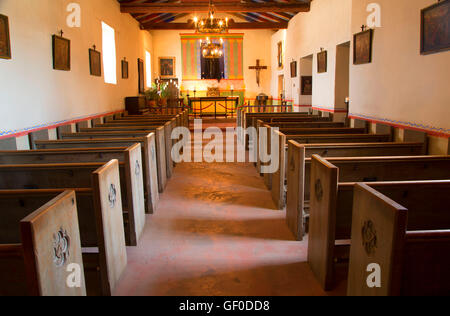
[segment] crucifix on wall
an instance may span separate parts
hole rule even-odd
[[[249,69],[252,70],[256,70],[256,81],[258,85],[258,88],[260,85],[260,75],[262,70],[267,70],[268,68],[269,67],[260,65],[260,61],[258,58],[256,61],[256,66],[250,66]]]

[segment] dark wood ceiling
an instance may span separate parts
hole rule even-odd
[[[226,13],[230,18],[230,29],[286,29],[289,21],[299,12],[309,12],[311,0],[213,0],[217,13]],[[130,13],[141,25],[141,29],[154,30],[172,30],[193,29],[194,27],[191,17],[194,15],[202,16],[209,11],[208,0],[118,0],[121,5],[121,12],[126,13]]]

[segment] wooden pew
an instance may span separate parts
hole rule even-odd
[[[155,135],[151,133],[144,137],[125,137],[93,139],[71,139],[47,141],[36,141],[36,147],[39,149],[70,149],[97,148],[128,147],[140,142],[143,149],[143,159],[144,165],[146,186],[152,186],[150,182],[153,178],[152,173],[157,170],[159,193],[163,192],[167,183],[165,149],[165,139],[160,139],[155,141]],[[160,150],[157,156],[156,144],[159,144],[161,149],[163,145],[165,150]]]
[[[118,161],[114,159],[93,173],[93,186],[89,188],[75,188],[78,213],[78,218],[83,258],[83,263],[87,294],[111,296],[127,265],[127,257],[125,243],[121,196]],[[38,200],[45,201],[61,193],[66,189],[52,190],[15,190],[4,191],[4,197],[13,198],[13,202],[8,204],[17,205],[22,208],[37,202]],[[1,229],[0,231],[6,231],[6,229]],[[52,244],[48,242],[47,247]]]
[[[175,127],[175,121],[171,121],[164,124],[164,130],[165,155],[166,161],[166,177],[171,178],[173,171],[174,164],[171,153],[172,146],[175,141],[171,139],[172,131]],[[151,130],[152,132],[154,128],[160,129],[160,127],[150,126],[141,126],[133,124],[115,124],[107,125],[103,124],[93,129],[81,129],[81,132],[87,132],[110,131],[127,131],[126,135],[129,135],[131,131],[146,131]],[[161,131],[157,137],[159,146],[158,147],[162,148]]]
[[[106,123],[111,123],[130,124],[130,123],[142,125],[163,125],[169,121],[173,120],[174,119],[176,123],[176,126],[183,127],[188,127],[186,118],[185,117],[180,115],[180,116],[161,118],[146,119],[142,118],[125,118],[108,122]]]
[[[350,238],[352,218],[353,190],[354,182],[406,181],[433,180],[441,180],[450,179],[450,156],[386,157],[334,158],[325,158],[313,154],[311,168],[309,236],[308,263],[322,286],[326,290],[332,289],[334,276],[333,261],[339,257],[348,258],[348,242]]]
[[[294,140],[301,144],[345,143],[373,143],[388,142],[390,138],[390,135],[351,134],[346,135],[344,134],[336,134],[330,135],[326,134],[310,135],[291,135],[287,136],[275,130],[275,134],[279,141],[278,153],[279,157],[280,165],[276,172],[272,174],[264,173],[265,182],[271,190],[273,199],[279,209],[283,209],[286,203],[284,186],[286,182],[287,158],[287,140]]]
[[[21,191],[14,192],[6,191],[0,191],[0,270],[0,296],[86,296],[86,288],[83,270],[83,265],[76,197],[74,191],[66,191],[60,194],[48,194],[43,198],[32,199],[27,200],[27,192]],[[68,264],[78,264],[81,269],[81,286],[71,288],[66,285],[68,275],[66,271]],[[66,254],[65,249],[57,248],[61,243],[61,235],[67,235],[70,239],[67,249],[69,253],[69,257],[61,256]]]
[[[143,166],[142,159],[131,160],[136,151],[142,151],[141,144],[135,144],[127,148],[123,147],[115,148],[91,148],[69,149],[50,149],[26,151],[0,151],[0,164],[26,164],[33,163],[38,164],[63,163],[107,162],[116,158],[120,162],[128,165],[127,170],[133,171],[133,163],[136,171],[138,166]],[[159,194],[157,184],[157,177],[156,172],[151,172],[152,180],[150,184],[144,180],[145,206],[146,212],[152,214],[156,211],[159,200]],[[136,192],[140,192],[140,188],[136,188]]]
[[[266,123],[262,122],[264,121],[258,120],[271,127],[278,127],[281,129],[288,128],[286,129],[293,128],[343,128],[345,127],[345,123],[341,122],[284,122]]]
[[[93,173],[104,165],[104,163],[81,163],[35,164],[32,157],[27,164],[0,165],[0,189],[42,189],[65,188],[82,188],[93,187]],[[123,208],[123,221],[126,225],[125,233],[127,245],[136,246],[143,232],[145,224],[145,212],[141,160],[141,156],[139,151],[135,149],[132,153],[132,162],[119,163],[116,159],[119,168],[120,176],[120,181],[121,197],[126,208]],[[138,166],[133,162],[139,161]],[[140,169],[139,173],[135,172]]]
[[[425,145],[422,143],[365,143],[321,144],[300,144],[294,141],[289,141],[288,148],[286,171],[287,184],[285,192],[281,193],[274,190],[274,194],[286,194],[286,218],[288,226],[298,241],[302,240],[305,233],[305,220],[308,215],[310,191],[311,159],[312,155],[317,154],[324,158],[333,157],[360,157],[383,156],[411,156],[426,155]]]
[[[132,115],[124,116],[117,120],[125,121],[130,120],[130,121],[137,120],[143,120],[141,121],[150,120],[148,121],[154,120],[165,119],[169,120],[176,117],[177,115],[163,115],[159,114],[157,115],[154,114],[150,115]],[[181,118],[182,126],[189,127],[189,112],[190,111],[186,110],[179,114]]]
[[[450,210],[450,181],[434,181],[430,182],[388,183],[371,185],[357,184],[354,188],[353,213],[349,270],[347,292],[349,296],[415,296],[424,295],[429,296],[446,295],[450,294]],[[368,264],[377,263],[381,269],[381,288],[369,288],[366,281],[369,274],[367,270]]]
[[[151,162],[150,167],[145,166],[145,174],[146,194],[149,198],[148,203],[152,203],[146,207],[148,213],[153,213],[156,209],[156,204],[159,199],[159,190],[161,193],[164,189],[164,184],[167,180],[166,170],[167,166],[167,162],[165,150],[165,141],[164,136],[160,134],[163,133],[162,128],[156,134],[156,139],[153,135],[150,130],[144,131],[138,131],[128,132],[124,131],[100,132],[95,131],[74,133],[64,133],[61,135],[63,140],[80,140],[111,139],[115,139],[124,137],[131,138],[136,138],[138,139],[152,135],[150,154]],[[151,198],[152,191],[154,193],[155,198]],[[153,157],[153,152],[156,151],[156,157]],[[153,150],[154,145],[156,150]],[[144,161],[147,158],[143,157]]]
[[[296,113],[270,113],[273,115],[254,115],[248,113],[244,115],[241,123],[242,131],[251,127],[257,127],[257,121],[259,120],[265,123],[286,122],[330,122],[330,118],[323,118],[316,116],[303,115]],[[247,149],[248,147],[248,138],[244,138],[244,134],[240,136],[242,142],[245,142]]]

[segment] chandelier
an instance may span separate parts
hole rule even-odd
[[[215,17],[215,7],[212,2],[212,0],[210,0],[209,5],[209,10],[208,17],[200,19],[198,17],[194,17],[194,22],[197,33],[210,34],[219,34],[228,32],[228,21],[229,21],[228,17],[224,19],[218,18]]]
[[[223,39],[220,39],[220,43],[216,43],[212,42],[208,37],[205,41],[200,40],[200,44],[203,57],[207,59],[217,59],[223,56]]]

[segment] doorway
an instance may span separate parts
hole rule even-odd
[[[335,120],[341,121],[346,119],[349,110],[348,108],[350,67],[350,42],[346,42],[337,46],[336,55],[336,65],[335,88]]]
[[[300,63],[300,95],[299,100],[300,112],[309,112],[312,105],[313,83],[313,54],[305,57],[301,58]]]

